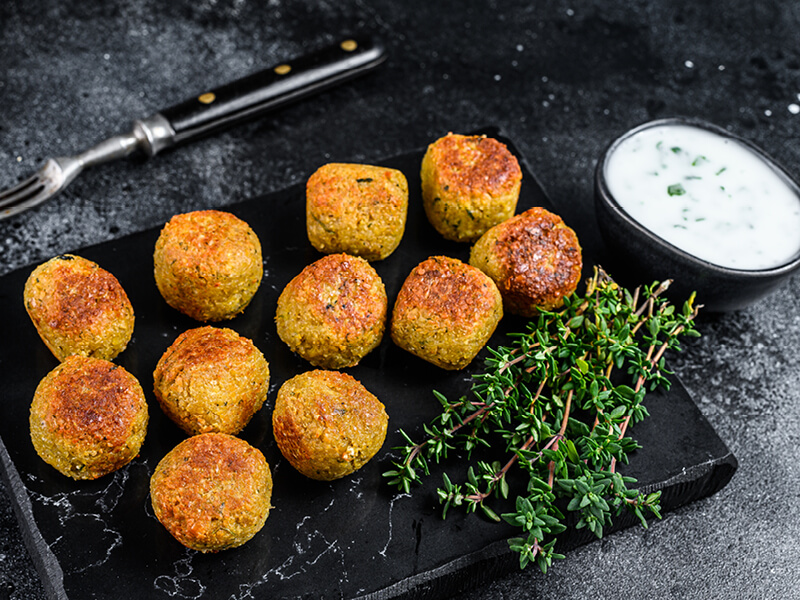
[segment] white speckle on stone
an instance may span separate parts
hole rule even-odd
[[[694,68],[694,64],[693,61],[689,60],[687,60],[684,62],[684,66],[689,69],[690,69]]]
[[[550,106],[550,103],[546,100],[542,102],[542,106],[546,108]]]
[[[105,53],[103,56],[104,60],[108,60],[110,59],[110,55],[109,53]]]
[[[569,8],[566,11],[567,16],[571,16],[570,17],[574,16],[575,12],[573,9]]]
[[[792,114],[797,115],[795,114],[800,114],[800,105],[793,103],[788,105],[788,111]]]
[[[726,69],[725,65],[720,64],[718,67],[719,72],[720,71],[724,71]]]
[[[770,117],[772,115],[772,111],[770,109],[766,109],[764,112],[764,115],[768,117]]]
[[[547,83],[549,80],[547,76],[542,76],[541,80],[543,83]]]
[[[500,74],[495,74],[493,78],[494,78],[495,81],[500,81],[502,77],[501,76]]]
[[[516,46],[516,50],[519,52],[521,52],[524,50],[524,46],[521,44],[517,44]]]

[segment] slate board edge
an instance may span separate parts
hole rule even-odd
[[[23,539],[35,566],[40,576],[47,597],[53,600],[68,600],[63,584],[63,572],[55,556],[44,540],[34,518],[30,499],[18,472],[12,461],[4,443],[0,437],[0,473],[8,491],[8,495],[19,523]]]

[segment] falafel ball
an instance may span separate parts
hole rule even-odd
[[[483,135],[466,136],[450,133],[429,146],[422,160],[421,175],[423,205],[429,221],[438,232],[447,239],[460,242],[473,242],[491,227],[511,217],[515,212],[521,186],[522,173],[518,161],[505,145],[497,140]]]
[[[31,439],[38,455],[47,463],[63,474],[77,480],[95,479],[121,468],[137,456],[145,437],[148,423],[148,410],[143,391],[137,379],[122,367],[102,359],[71,355],[43,378],[37,387],[31,406],[29,419]]]
[[[241,439],[224,433],[205,433],[185,439],[162,458],[150,479],[151,501],[155,515],[168,532],[186,547],[203,552],[216,552],[242,545],[262,529],[269,514],[273,483],[269,467],[262,452]]]
[[[331,163],[322,166],[308,179],[306,190],[306,218],[308,238],[315,249],[326,254],[344,252],[362,257],[370,261],[382,260],[390,255],[398,246],[405,230],[408,202],[408,184],[404,174],[395,169],[368,165]]]
[[[503,315],[502,299],[493,281],[479,270],[456,259],[442,256],[434,256],[417,265],[406,278],[397,297],[393,310],[391,324],[391,336],[394,344],[419,357],[446,370],[458,370],[467,366],[491,337]]]
[[[243,312],[260,286],[263,275],[262,251],[258,237],[248,224],[230,213],[214,210],[204,210],[175,215],[164,226],[156,243],[154,255],[154,276],[161,295],[170,306],[196,320],[203,322],[228,320]]]
[[[575,291],[581,277],[582,263],[582,253],[576,233],[564,223],[560,216],[554,214],[541,207],[534,207],[494,227],[485,233],[471,249],[470,264],[480,269],[495,281],[503,298],[506,312],[528,317],[536,316],[538,306],[546,310],[561,307],[564,298]]]
[[[164,353],[157,364],[154,374],[154,393],[166,415],[190,435],[211,432],[235,434],[242,430],[264,403],[267,395],[270,375],[268,362],[253,342],[230,329],[205,326],[183,332]]]
[[[23,295],[25,308],[41,338],[54,355],[61,361],[73,354],[111,360],[126,348],[134,329],[134,313],[130,300],[117,279],[97,264],[79,256],[65,254],[53,258],[35,268],[25,283]]]
[[[329,481],[344,477],[361,468],[380,450],[386,437],[388,418],[383,404],[358,381],[350,375],[336,371],[315,370],[297,375],[283,384],[278,393],[272,418],[275,440],[282,454],[296,470],[311,479]]]
[[[304,268],[301,273],[290,281],[279,296],[276,314],[276,322],[278,335],[291,349],[314,366],[333,369],[354,366],[380,343],[384,332],[388,303],[384,285],[379,275],[365,259],[341,253],[325,256]]]

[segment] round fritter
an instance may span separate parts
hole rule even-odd
[[[349,475],[359,469],[375,455],[383,444],[387,433],[388,417],[383,404],[350,375],[336,371],[315,370],[297,375],[283,384],[278,393],[272,418],[274,435],[279,449],[293,467],[307,477],[318,480],[329,481]]]
[[[164,227],[156,243],[154,255],[154,274],[158,289],[168,304],[179,311],[201,322],[219,321],[233,318],[246,308],[259,287],[263,276],[263,265],[261,247],[258,237],[247,223],[227,212],[212,210],[206,210],[174,215]]]
[[[158,464],[150,480],[151,501],[156,517],[172,536],[187,547],[202,552],[215,552],[242,545],[261,530],[269,514],[273,483],[269,467],[262,453],[242,439],[224,433],[205,433],[186,439],[169,452]]]
[[[397,297],[393,310],[391,324],[391,335],[395,344],[413,354],[444,369],[457,370],[467,366],[490,338],[503,315],[502,299],[493,281],[479,270],[456,259],[442,256],[434,256],[417,265],[407,277]]]
[[[121,468],[137,456],[145,437],[148,423],[148,411],[143,391],[137,379],[123,368],[103,359],[74,355],[68,357],[41,381],[35,392],[30,411],[30,433],[35,450],[43,460],[65,475],[77,480],[95,479]]]
[[[131,338],[134,327],[134,311],[126,293],[115,277],[95,263],[78,256],[66,254],[51,259],[34,269],[26,282],[23,295],[25,307],[42,340],[60,361],[73,354],[111,360],[124,350]]]
[[[278,300],[276,315],[277,333],[290,349],[317,367],[334,369],[353,366],[380,343],[384,332],[388,303],[384,285],[378,274],[365,259],[345,254],[332,254],[324,257],[309,265],[286,285]]]
[[[326,254],[344,252],[362,257],[371,261],[384,259],[392,253],[400,243],[405,229],[408,201],[408,185],[405,176],[398,170],[370,165],[331,163],[321,167],[308,179],[306,190],[306,219],[308,236],[311,243],[317,250]]]
[[[575,232],[566,225],[560,217],[540,207],[534,207],[492,228],[481,237],[471,250],[470,263],[484,272],[495,281],[503,297],[505,309],[510,313],[531,317],[537,313],[537,307],[548,309],[561,307],[564,297],[574,292],[581,277],[582,261],[582,252]]]
[[[422,160],[421,175],[423,204],[428,219],[437,231],[447,239],[462,242],[472,242],[479,238],[489,228],[511,217],[515,211],[521,186],[522,173],[518,162],[505,145],[495,139],[484,136],[466,136],[449,133],[429,146]]]
[[[166,415],[190,435],[211,432],[235,434],[242,430],[263,404],[267,396],[269,380],[269,366],[263,355],[250,340],[229,329],[206,326],[183,332],[161,357],[154,372],[154,393]]]

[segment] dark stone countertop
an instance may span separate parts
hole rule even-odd
[[[88,171],[55,201],[0,223],[0,275],[79,247],[162,225],[175,212],[224,205],[302,182],[317,166],[334,158],[370,162],[418,148],[449,131],[465,132],[496,124],[513,139],[567,222],[592,213],[592,172],[604,145],[631,127],[656,117],[683,115],[702,117],[754,141],[795,173],[800,164],[800,4],[773,0],[724,2],[587,0],[534,2],[302,2],[233,0],[92,2],[36,0],[0,3],[0,186],[13,183],[53,153],[70,153],[126,128],[130,122],[198,92],[332,40],[340,32],[368,28],[384,38],[390,59],[372,76],[234,130],[147,161],[133,159]],[[741,312],[701,318],[702,337],[671,361],[699,407],[740,461],[739,471],[723,491],[668,515],[648,530],[633,528],[575,550],[545,576],[531,568],[465,594],[470,599],[657,597],[720,599],[798,597],[800,586],[800,495],[797,490],[800,434],[800,385],[797,378],[800,349],[800,279],[796,277],[771,296]],[[0,600],[39,600],[44,594],[4,488],[0,495]],[[599,235],[591,227],[579,232],[587,250],[599,252]]]

